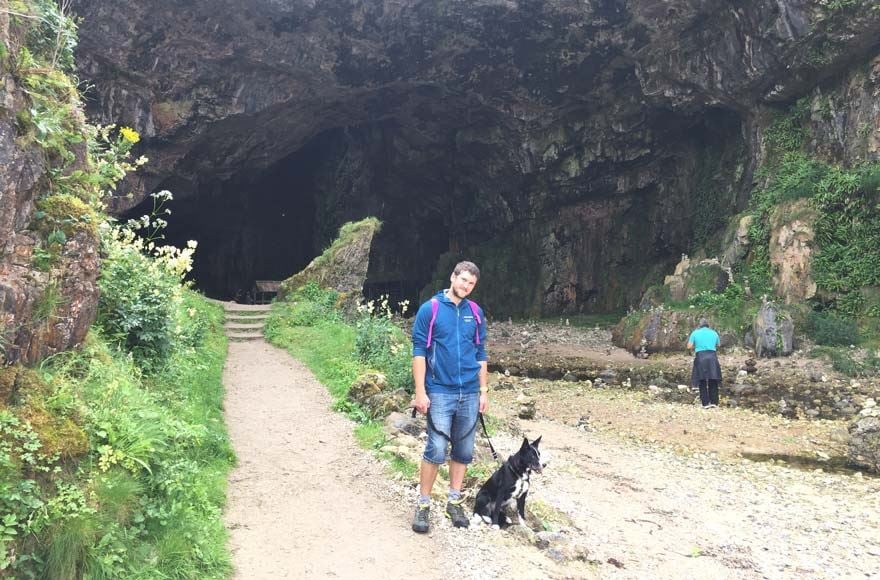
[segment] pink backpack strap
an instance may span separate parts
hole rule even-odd
[[[439,308],[439,301],[435,298],[431,298],[431,309],[432,315],[430,320],[427,338],[426,349],[430,348],[432,340],[433,325],[434,326]]]
[[[468,303],[476,321],[475,340],[475,344],[480,345],[479,327],[482,322],[478,313],[479,309],[478,305],[474,302],[468,299]]]

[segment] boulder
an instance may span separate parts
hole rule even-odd
[[[729,283],[730,277],[728,270],[723,267],[717,259],[709,259],[693,262],[684,254],[672,275],[666,276],[663,284],[669,289],[669,298],[674,301],[679,302],[685,301],[698,294],[709,291],[722,293]]]
[[[278,289],[278,299],[281,299],[310,282],[314,282],[323,288],[330,288],[350,298],[349,302],[355,302],[360,298],[368,270],[370,253],[374,236],[381,228],[381,222],[375,218],[366,218],[360,221],[347,223],[340,228],[339,235],[330,247],[298,273],[283,281]]]
[[[384,374],[374,371],[368,371],[356,379],[349,390],[348,399],[360,405],[370,418],[374,419],[387,416],[392,413],[401,411],[409,407],[411,396],[402,389],[388,391],[386,378]]]
[[[626,317],[612,329],[612,341],[614,345],[626,349],[635,354],[643,350],[647,353],[670,352],[680,352],[686,350],[686,341],[692,330],[697,327],[701,313],[695,310],[678,311],[658,309],[645,312],[635,312]]]
[[[794,340],[794,325],[790,315],[781,311],[776,305],[770,302],[764,302],[753,321],[752,334],[754,338],[754,344],[749,346],[753,347],[758,357],[788,356],[793,352]]]
[[[851,463],[874,473],[880,473],[880,409],[876,406],[871,406],[863,409],[856,419],[849,427],[848,456]]]

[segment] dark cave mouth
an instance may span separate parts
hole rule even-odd
[[[368,183],[344,184],[344,195],[338,195],[338,172],[351,164],[350,144],[341,143],[350,129],[329,131],[264,170],[245,168],[229,179],[221,181],[198,180],[198,189],[188,189],[182,180],[169,179],[158,189],[168,189],[176,197],[166,205],[172,213],[163,217],[168,221],[162,242],[184,248],[190,239],[198,242],[190,275],[196,289],[211,298],[244,302],[260,302],[272,297],[257,288],[257,281],[281,281],[300,271],[332,243],[343,223],[374,216],[383,221],[383,227],[373,242],[368,273],[363,292],[367,300],[387,296],[392,305],[407,300],[416,304],[421,290],[430,281],[437,258],[449,248],[444,218],[437,213],[417,218],[424,227],[414,239],[411,231],[404,231],[414,218],[408,213],[414,207],[374,194],[388,189],[381,176],[387,175],[388,168],[369,164],[359,169],[371,178]],[[153,199],[148,198],[121,217],[123,221],[149,214],[153,208]]]

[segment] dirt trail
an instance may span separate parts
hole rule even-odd
[[[430,535],[420,537],[409,530],[415,483],[395,481],[381,463],[355,444],[350,420],[331,410],[328,392],[302,364],[258,338],[230,343],[225,374],[227,424],[240,464],[230,475],[226,518],[237,578],[353,578],[390,580],[416,578],[501,579],[591,578],[876,578],[880,565],[880,481],[855,474],[797,470],[785,465],[747,461],[745,451],[770,455],[820,451],[835,424],[779,421],[736,409],[703,409],[657,401],[639,394],[580,389],[577,385],[536,381],[524,386],[537,398],[538,420],[517,420],[518,389],[493,392],[490,413],[514,431],[543,437],[542,448],[551,460],[544,474],[534,478],[529,501],[568,516],[567,533],[589,549],[589,562],[569,562],[537,547],[534,533],[488,530],[484,525],[457,531],[440,515],[443,506],[435,504]],[[519,445],[521,437],[502,430],[492,440],[504,458]]]
[[[237,579],[313,578],[322,577],[377,579],[432,578],[437,565],[438,549],[429,539],[415,536],[407,527],[410,505],[392,501],[381,488],[382,466],[357,447],[352,435],[352,423],[330,409],[330,397],[309,371],[283,351],[260,341],[230,343],[224,379],[227,390],[225,405],[228,426],[239,464],[229,477],[227,519]]]

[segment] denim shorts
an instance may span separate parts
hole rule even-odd
[[[426,462],[439,465],[447,461],[447,450],[451,443],[451,461],[467,465],[472,461],[479,407],[479,393],[445,393],[433,392],[428,395],[431,402],[428,410],[427,433],[427,442],[423,457]]]

